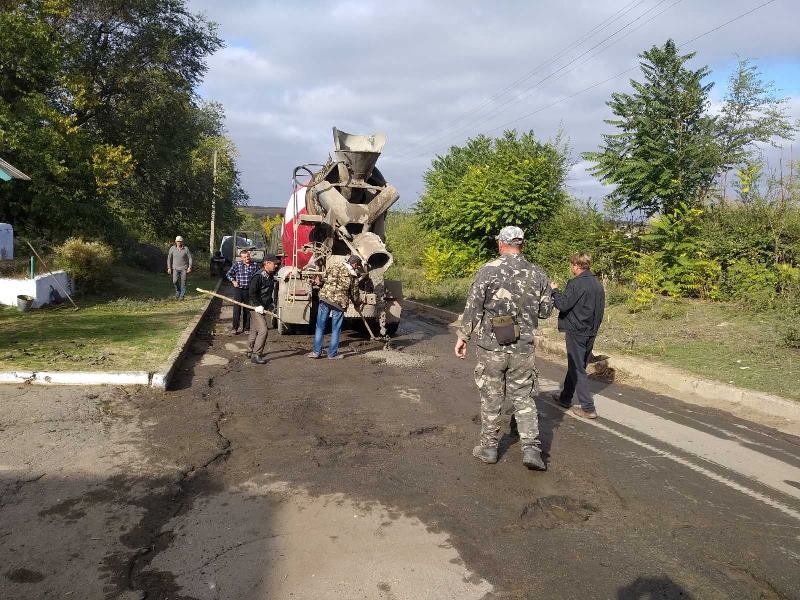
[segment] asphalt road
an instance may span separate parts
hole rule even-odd
[[[308,360],[309,336],[270,337],[270,364],[261,367],[243,360],[244,339],[228,335],[229,309],[224,308],[212,333],[201,336],[174,389],[166,394],[130,389],[0,387],[0,596],[4,598],[411,598],[619,598],[800,598],[800,439],[718,412],[615,384],[594,382],[600,420],[580,421],[545,400],[563,373],[561,366],[540,360],[542,392],[538,401],[548,472],[531,472],[523,467],[517,437],[505,436],[500,463],[486,466],[470,456],[478,431],[478,396],[472,380],[473,358],[462,362],[452,355],[453,336],[444,323],[409,314],[389,352],[355,331],[345,336],[343,361]]]

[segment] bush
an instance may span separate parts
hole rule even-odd
[[[480,255],[470,246],[463,242],[455,242],[447,240],[432,233],[429,244],[424,250],[422,260],[426,279],[433,282],[438,282],[446,279],[467,277],[473,274],[480,266],[482,262]]]
[[[386,242],[387,248],[392,254],[395,264],[405,267],[414,268],[421,267],[424,253],[428,243],[428,235],[422,226],[419,216],[411,212],[391,211],[387,217],[386,222]]]
[[[777,264],[777,276],[778,278],[777,291],[781,299],[785,301],[791,306],[800,308],[800,267],[793,266],[786,264]]]
[[[149,272],[162,272],[166,267],[166,254],[158,247],[152,244],[136,243],[129,251],[126,255],[126,262],[127,262]]]
[[[56,265],[69,273],[74,281],[76,288],[84,292],[96,291],[110,282],[112,275],[112,265],[114,261],[114,252],[111,246],[101,242],[86,242],[79,238],[70,238],[55,249],[56,259]]]
[[[732,263],[728,268],[723,280],[722,291],[725,298],[735,301],[750,308],[758,309],[772,307],[776,298],[776,286],[778,282],[778,276],[776,272],[763,264],[750,262],[746,260],[740,259]]]
[[[419,202],[417,211],[425,229],[453,241],[461,241],[474,246],[478,252],[492,252],[496,246],[495,236],[503,226],[514,225],[522,227],[529,239],[535,239],[536,235],[545,229],[549,220],[567,200],[564,184],[569,168],[568,152],[560,138],[550,142],[541,142],[530,132],[519,135],[514,131],[506,131],[501,138],[492,139],[481,136],[468,140],[464,147],[452,147],[446,156],[435,158],[425,175],[425,190]]]
[[[633,295],[633,290],[627,286],[610,284],[606,286],[605,293],[606,305],[611,306],[625,304]]]
[[[795,349],[800,349],[800,325],[793,325],[788,327],[782,338],[783,344],[787,347]]]

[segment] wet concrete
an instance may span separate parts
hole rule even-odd
[[[229,335],[229,309],[223,310],[215,332],[205,331],[206,350],[186,359],[173,391],[100,390],[75,392],[63,387],[56,397],[44,397],[26,387],[0,389],[3,411],[0,428],[18,448],[3,448],[0,506],[0,596],[12,598],[324,598],[800,598],[800,520],[728,484],[732,482],[796,511],[800,505],[791,494],[773,489],[774,477],[747,477],[747,468],[709,462],[716,436],[735,455],[737,446],[781,462],[781,473],[800,464],[800,440],[752,423],[622,386],[594,383],[597,393],[703,434],[704,456],[627,420],[601,419],[604,429],[573,419],[541,398],[538,406],[549,471],[540,474],[523,468],[517,437],[506,435],[499,464],[488,466],[469,456],[477,436],[477,394],[470,374],[475,360],[461,361],[452,356],[453,337],[444,324],[413,315],[402,325],[391,355],[356,332],[346,334],[341,362],[305,359],[311,339],[305,334],[280,339],[271,331],[267,366],[246,362],[238,338]],[[543,379],[553,381],[562,375],[561,366],[540,362]]]

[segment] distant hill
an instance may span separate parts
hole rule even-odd
[[[285,208],[281,207],[253,206],[244,206],[239,208],[246,213],[258,219],[270,218],[284,214]]]

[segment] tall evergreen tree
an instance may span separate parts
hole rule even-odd
[[[683,205],[692,206],[698,204],[715,179],[720,162],[718,146],[715,141],[716,121],[706,113],[709,92],[713,84],[702,82],[709,72],[707,66],[693,71],[685,64],[694,57],[693,53],[681,55],[673,41],[669,40],[661,47],[654,46],[640,55],[644,82],[630,81],[634,93],[614,93],[608,104],[616,118],[605,121],[619,130],[603,136],[603,144],[598,152],[584,153],[584,158],[596,163],[592,170],[604,183],[617,185],[609,197],[613,204],[631,210],[639,210],[648,216],[658,213],[673,213]]]

